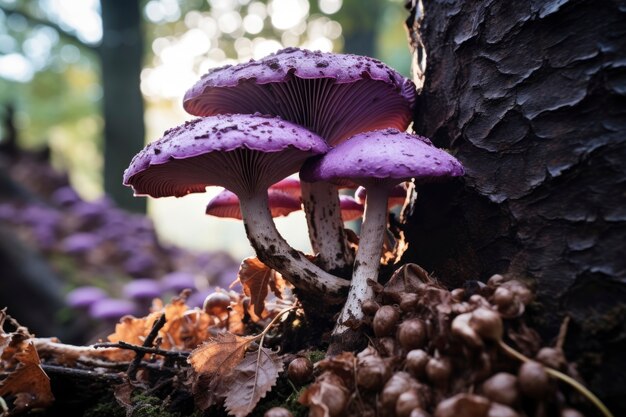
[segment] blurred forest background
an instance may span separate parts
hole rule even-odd
[[[187,286],[197,292],[190,304],[200,304],[214,286],[227,287],[236,277],[240,260],[252,254],[241,222],[207,217],[204,213],[209,198],[220,190],[178,198],[151,200],[133,197],[131,189],[121,184],[123,171],[145,142],[159,138],[164,130],[192,118],[182,110],[182,95],[210,68],[256,59],[286,47],[302,47],[315,50],[355,53],[377,57],[408,76],[411,56],[403,23],[407,13],[401,0],[60,0],[0,0],[0,308],[8,306],[10,313],[37,334],[58,336],[69,343],[104,335],[107,331],[92,326],[94,320],[109,327],[123,314],[146,314],[145,300],[157,296],[167,299]],[[304,216],[301,212],[277,220],[278,228],[297,249],[310,251]],[[90,314],[75,314],[80,309]]]
[[[145,211],[146,199],[133,199],[131,190],[121,185],[121,175],[133,155],[149,140],[158,138],[164,130],[190,118],[181,108],[182,95],[207,69],[261,57],[285,47],[296,46],[316,50],[355,53],[377,57],[408,76],[410,60],[403,21],[406,14],[401,0],[148,0],[83,0],[0,0],[0,109],[5,119],[12,117],[19,147],[32,150],[48,148],[53,166],[69,172],[71,183],[81,196],[89,200],[99,198],[105,191],[120,207],[139,212]],[[241,228],[214,219],[200,218],[205,235],[198,234],[198,224],[183,213],[203,209],[208,197],[204,196],[189,196],[185,201],[149,201],[148,206],[160,233],[166,240],[198,249],[215,248],[226,245],[239,256],[251,253]],[[295,245],[306,250],[305,229],[291,225],[302,220],[295,214],[282,229]],[[9,136],[5,122],[0,138]],[[215,242],[215,231],[223,237],[222,242]],[[209,227],[214,231],[209,239]]]

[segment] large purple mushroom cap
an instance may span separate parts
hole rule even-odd
[[[65,298],[68,305],[73,308],[81,309],[88,308],[96,302],[108,297],[106,292],[100,288],[92,286],[81,286],[83,287],[78,287],[68,292]]]
[[[147,278],[143,278],[141,279],[136,279],[125,284],[122,290],[124,297],[136,300],[150,300],[159,297],[161,294],[161,287],[159,282],[153,279]]]
[[[133,186],[136,195],[149,195],[153,197],[182,196],[192,193],[205,192],[207,186],[216,185],[222,186],[241,196],[254,194],[298,170],[306,158],[326,152],[329,148],[322,139],[304,128],[277,118],[257,114],[253,115],[222,115],[196,119],[167,131],[161,139],[151,143],[135,156],[124,174],[124,184]]]
[[[224,190],[208,202],[205,213],[212,216],[242,220],[239,198],[233,193],[227,190]],[[269,207],[272,217],[277,217],[286,216],[292,212],[301,209],[300,199],[281,191],[270,188],[268,191],[268,197]]]
[[[391,129],[387,129],[358,134],[334,148],[322,157],[309,160],[302,168],[300,172],[301,179],[311,182],[318,181],[350,180],[366,187],[371,184],[387,183],[390,187],[398,183],[414,178],[419,183],[463,175],[464,171],[460,162],[443,150],[433,147],[428,139]]]
[[[119,320],[122,316],[131,315],[135,313],[136,305],[132,302],[127,300],[107,298],[98,301],[91,305],[89,312],[89,314],[92,318],[101,320],[114,321]]]
[[[360,132],[388,127],[405,129],[410,122],[416,93],[414,83],[380,61],[364,56],[307,51],[295,48],[286,48],[257,61],[212,69],[186,93],[183,104],[186,111],[193,115],[202,116],[229,113],[249,113],[260,112],[279,116],[313,130],[334,146],[346,138]]]

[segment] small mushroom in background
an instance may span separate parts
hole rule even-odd
[[[143,278],[141,279],[136,279],[125,284],[122,289],[122,293],[124,297],[133,301],[136,304],[138,313],[145,315],[149,312],[153,299],[161,296],[161,286],[159,282],[150,278]]]
[[[235,194],[228,190],[223,190],[208,202],[205,213],[212,216],[224,218],[229,218],[242,220],[239,198]],[[268,202],[270,211],[273,218],[277,217],[286,216],[294,211],[301,210],[301,206],[300,199],[293,196],[282,191],[270,188],[268,191]]]
[[[387,208],[389,191],[400,183],[414,178],[417,184],[463,175],[464,171],[460,163],[453,157],[444,151],[434,147],[428,139],[391,129],[386,129],[358,134],[335,147],[323,156],[310,159],[302,168],[300,172],[301,179],[308,181],[320,181],[349,180],[365,187],[367,191],[364,217],[349,295],[332,336],[333,343],[346,350],[351,350],[358,341],[359,335],[347,325],[349,321],[361,320],[363,316],[361,305],[365,300],[373,299],[373,291],[367,280],[377,281],[383,241],[387,223]]]
[[[193,292],[197,289],[196,286],[196,277],[192,274],[188,272],[180,271],[176,271],[165,275],[160,278],[160,285],[163,292],[169,292],[177,295],[181,292],[188,289]]]
[[[286,48],[259,60],[210,70],[185,94],[183,106],[188,113],[198,116],[207,116],[230,113],[261,113],[275,115],[304,127],[318,134],[331,146],[335,146],[354,134],[366,131],[384,128],[406,129],[411,121],[416,92],[413,82],[379,60],[358,55],[315,52],[294,48]],[[302,186],[302,200],[307,220],[312,248],[318,255],[318,266],[327,271],[346,272],[353,264],[353,255],[344,232],[336,186],[321,182],[314,184],[304,182]]]
[[[407,189],[405,183],[400,183],[392,188],[389,192],[388,203],[388,209],[391,209],[397,206],[402,206],[405,202],[407,195]],[[359,186],[355,192],[354,197],[357,202],[361,204],[365,204],[367,192],[365,187]]]
[[[93,303],[88,311],[91,318],[102,322],[111,327],[113,327],[123,316],[136,314],[136,305],[131,301],[122,299],[106,298]]]
[[[341,216],[344,222],[352,221],[358,219],[362,217],[364,212],[364,206],[353,198],[349,196],[343,195],[338,196],[340,200]]]
[[[300,201],[302,196],[301,187],[301,183],[299,179],[296,174],[285,178],[270,186],[269,191],[270,192],[273,190],[281,191],[285,193],[289,194],[296,198]]]
[[[205,192],[207,186],[222,186],[235,193],[240,201],[240,208],[247,235],[260,260],[268,266],[278,271],[306,296],[315,294],[328,302],[341,302],[349,283],[322,270],[289,245],[277,231],[268,207],[268,187],[298,170],[307,158],[327,152],[328,147],[322,138],[301,127],[278,118],[257,115],[222,115],[193,120],[166,132],[163,138],[151,143],[135,156],[124,174],[124,184],[132,186],[136,195],[149,195],[156,198],[170,196],[182,197],[190,193]]]
[[[101,288],[93,286],[81,286],[72,290],[67,293],[65,298],[68,305],[75,309],[88,311],[87,310],[95,303],[108,297],[107,293]]]

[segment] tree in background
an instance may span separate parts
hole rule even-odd
[[[341,51],[344,42],[349,52],[390,58],[392,65],[408,67],[408,59],[388,44],[400,44],[405,52],[402,30],[394,30],[390,38],[386,31],[380,30],[385,21],[377,17],[384,15],[400,16],[402,6],[397,2],[322,0],[219,1],[213,0],[117,0],[82,3],[92,6],[89,16],[92,27],[102,25],[102,32],[86,36],[69,17],[73,13],[71,2],[32,0],[20,1],[0,0],[0,40],[0,66],[17,68],[11,75],[22,83],[7,80],[7,74],[0,70],[0,102],[9,102],[16,106],[20,145],[29,147],[52,146],[52,156],[58,164],[79,175],[73,175],[74,183],[91,197],[98,194],[101,182],[109,196],[122,206],[135,211],[145,211],[145,200],[134,198],[121,183],[121,174],[132,156],[144,145],[144,106],[147,110],[148,138],[161,134],[158,120],[170,118],[164,125],[179,123],[185,116],[179,107],[182,94],[199,76],[210,68],[262,56],[286,46],[302,46],[313,49]]]

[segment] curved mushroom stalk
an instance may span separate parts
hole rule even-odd
[[[298,289],[309,294],[313,294],[319,297],[323,297],[326,302],[337,304],[343,302],[350,282],[326,272],[311,262],[300,252],[292,248],[277,231],[268,207],[268,196],[266,191],[247,198],[240,196],[240,207],[247,235],[259,259],[268,266],[278,271],[291,283]]]
[[[302,200],[307,222],[311,244],[314,252],[318,254],[318,265],[326,271],[340,275],[348,273],[353,262],[354,256],[348,243],[343,224],[338,196],[337,187],[329,183],[322,182],[312,183],[301,181]]]
[[[377,282],[384,236],[386,232],[387,216],[388,187],[384,186],[377,187],[375,186],[368,189],[363,223],[361,228],[360,243],[356,256],[350,291],[332,334],[332,344],[337,343],[344,348],[351,349],[358,341],[359,333],[352,330],[347,324],[351,321],[359,321],[363,319],[364,315],[361,308],[363,301],[374,298],[373,288],[368,285],[368,279]]]

